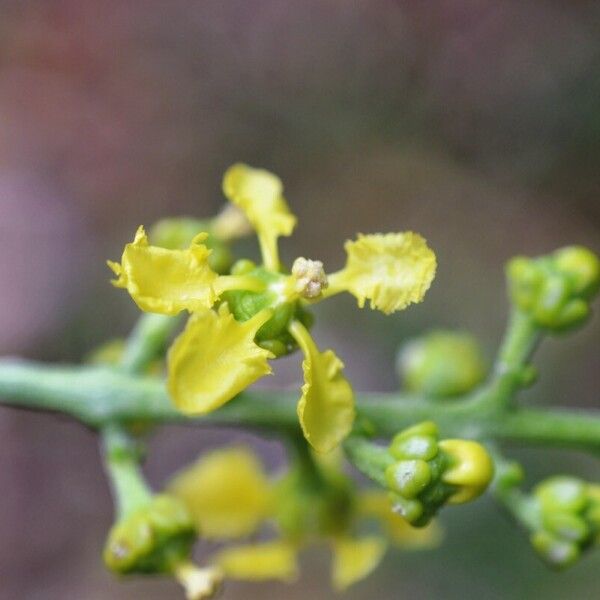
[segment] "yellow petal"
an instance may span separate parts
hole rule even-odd
[[[357,241],[347,241],[345,245],[347,260],[345,268],[329,277],[329,288],[325,295],[329,295],[345,290],[357,297],[359,306],[363,307],[366,299],[370,299],[370,306],[387,314],[406,308],[409,304],[421,301],[430,286],[436,272],[436,257],[432,250],[428,247],[424,238],[413,232],[390,234],[359,235]]]
[[[223,181],[223,192],[229,200],[243,210],[246,216],[256,231],[259,239],[264,264],[268,269],[279,270],[279,263],[277,241],[278,236],[290,236],[296,224],[296,218],[289,210],[283,194],[283,186],[281,180],[273,174],[265,170],[253,168],[243,164],[235,164],[226,171]]]
[[[256,456],[248,449],[240,447],[220,450],[204,455],[193,464],[175,476],[168,486],[169,493],[177,497],[185,503],[194,520],[200,535],[207,539],[227,539],[243,537],[254,532],[269,512],[272,498],[272,488]]]
[[[254,341],[257,331],[271,316],[271,310],[263,310],[245,322],[237,322],[224,303],[218,312],[209,310],[193,314],[188,321],[186,328],[174,342],[168,353],[168,390],[176,406],[183,412],[189,414],[204,414],[218,408],[261,377],[272,372],[266,359],[274,357],[271,353],[259,347]]]
[[[306,328],[300,323],[296,321],[290,325],[290,332],[299,345],[305,357],[302,364],[305,382],[302,388],[302,394],[297,407],[298,416],[305,438],[317,452],[328,452],[336,448],[351,431],[355,415],[353,391],[350,384],[342,374],[343,362],[330,350],[320,352]]]
[[[150,245],[143,227],[139,227],[133,242],[126,245],[122,257],[121,263],[107,262],[118,278],[112,282],[117,287],[126,288],[141,310],[169,315],[175,315],[184,310],[193,311],[210,308],[218,297],[213,286],[218,277],[208,265],[209,250],[201,243],[208,234],[200,234],[194,238],[187,250],[172,250]]]
[[[281,541],[274,541],[265,543],[234,547],[222,551],[215,558],[215,562],[222,570],[226,576],[235,579],[251,581],[259,581],[273,579],[287,581],[293,581],[297,576],[296,548],[291,544]]]
[[[366,577],[377,567],[385,554],[386,544],[383,538],[373,536],[359,539],[345,538],[338,538],[333,543],[333,556],[332,579],[333,585],[336,590],[343,590],[349,586]]]
[[[358,513],[364,518],[371,518],[376,519],[394,544],[405,549],[427,549],[437,547],[442,539],[442,532],[437,522],[433,521],[425,527],[419,528],[414,527],[398,514],[393,511],[388,492],[381,490],[368,490],[360,493],[358,497]]]

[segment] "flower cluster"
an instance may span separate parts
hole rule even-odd
[[[224,542],[246,538],[268,529],[277,533],[263,541],[241,542],[218,551],[209,562],[227,578],[250,581],[274,579],[290,582],[298,576],[298,554],[313,544],[327,545],[332,551],[332,583],[335,589],[341,590],[366,577],[380,562],[389,543],[407,549],[429,548],[436,545],[442,536],[436,524],[420,530],[412,528],[403,518],[392,512],[386,493],[372,490],[357,492],[342,471],[334,454],[326,462],[314,455],[309,469],[299,463],[286,475],[272,480],[267,476],[256,456],[248,449],[240,447],[220,450],[205,455],[174,478],[168,487],[168,493],[184,502],[193,518],[201,539]]]
[[[422,300],[435,275],[436,259],[423,238],[412,232],[389,234],[361,235],[345,244],[347,259],[345,266],[337,272],[326,274],[321,261],[297,258],[289,273],[280,263],[277,238],[292,234],[297,219],[289,210],[280,180],[269,172],[238,164],[228,169],[223,180],[223,193],[245,216],[256,232],[260,246],[262,264],[240,259],[225,276],[216,271],[209,244],[222,249],[213,239],[229,236],[227,224],[197,233],[185,248],[180,247],[185,236],[171,234],[167,224],[158,232],[156,245],[152,245],[143,227],[139,228],[132,243],[126,245],[120,263],[108,262],[116,277],[115,286],[125,288],[142,311],[172,316],[186,310],[191,315],[184,330],[172,345],[168,355],[168,388],[173,401],[180,410],[191,415],[200,415],[217,409],[255,381],[271,372],[269,360],[290,353],[299,347],[304,355],[303,365],[304,383],[297,408],[299,420],[305,437],[315,450],[326,453],[336,447],[351,431],[355,414],[352,387],[343,374],[343,363],[332,350],[320,351],[309,332],[312,321],[307,306],[344,291],[354,294],[361,308],[368,299],[371,307],[388,314]],[[221,250],[220,270],[226,262]]]

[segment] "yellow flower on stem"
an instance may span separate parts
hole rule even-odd
[[[343,364],[331,349],[321,354],[307,330],[312,320],[305,307],[345,290],[356,296],[361,307],[369,300],[372,307],[389,314],[422,300],[435,275],[436,259],[423,238],[412,232],[390,234],[360,235],[357,240],[346,242],[347,262],[343,269],[328,276],[321,261],[298,257],[289,273],[280,265],[277,240],[291,234],[297,221],[283,195],[283,186],[279,178],[264,170],[237,163],[228,169],[223,178],[223,191],[232,204],[239,208],[256,231],[260,245],[262,265],[244,259],[233,265],[230,275],[218,275],[209,265],[210,250],[202,242],[207,240],[206,233],[198,234],[185,249],[151,246],[143,228],[139,229],[133,243],[127,244],[120,263],[108,262],[117,277],[113,285],[127,289],[138,306],[145,311],[173,315],[185,310],[192,313],[189,324],[174,343],[168,355],[168,389],[175,405],[186,414],[202,414],[217,409],[259,378],[272,372],[266,360],[288,354],[300,347],[304,354],[303,371],[305,380],[298,406],[300,424],[309,443],[319,452],[327,452],[338,446],[351,430],[354,416],[352,387],[342,374]],[[236,232],[240,229],[238,216],[224,216],[225,224]],[[209,226],[227,237],[229,229],[218,228],[219,220]]]

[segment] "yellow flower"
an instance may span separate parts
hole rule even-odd
[[[117,287],[126,288],[141,310],[174,316],[183,310],[194,311],[211,308],[218,296],[213,286],[219,276],[210,269],[208,262],[209,250],[201,243],[208,235],[203,233],[196,236],[187,250],[172,250],[150,245],[144,229],[141,225],[132,243],[126,245],[120,264],[109,261],[109,265],[118,278],[112,282]]]
[[[479,443],[471,440],[451,439],[439,441],[439,447],[443,449],[455,462],[445,471],[442,477],[443,482],[459,487],[458,491],[449,499],[449,503],[456,504],[466,503],[476,498],[484,492],[492,479],[494,472],[494,465],[486,449]]]
[[[343,363],[331,350],[321,353],[305,327],[296,321],[291,324],[290,331],[301,348],[305,358],[302,364],[305,382],[302,388],[302,395],[297,408],[300,423],[305,437],[315,450],[322,453],[332,451],[351,431],[355,415],[353,391],[349,383],[342,374]]]
[[[168,389],[175,404],[182,412],[199,415],[217,409],[259,378],[271,372],[267,359],[285,355],[300,347],[304,353],[303,370],[305,380],[298,406],[300,424],[309,443],[319,452],[327,452],[339,445],[352,429],[354,415],[352,387],[342,374],[343,364],[333,351],[320,352],[303,324],[312,322],[305,306],[342,291],[348,291],[356,296],[362,308],[368,298],[372,307],[390,313],[422,299],[435,274],[436,259],[422,237],[412,232],[363,236],[345,246],[348,255],[346,267],[328,277],[321,261],[300,257],[294,263],[290,274],[280,266],[277,237],[292,234],[296,219],[287,206],[280,179],[267,171],[237,163],[228,169],[223,178],[223,190],[228,199],[243,212],[256,231],[260,243],[262,266],[244,259],[233,265],[230,275],[218,275],[209,266],[210,251],[203,242],[208,238],[206,233],[198,234],[186,249],[169,249],[150,245],[142,226],[138,231],[134,242],[126,245],[121,263],[108,263],[117,276],[114,285],[127,289],[138,306],[145,311],[173,315],[185,310],[192,313],[188,325],[172,346],[168,358]],[[238,215],[225,213],[222,218],[208,222],[225,238],[236,235],[245,228]],[[218,312],[211,310],[217,304]]]
[[[246,536],[255,532],[261,522],[269,513],[271,507],[272,489],[259,461],[249,449],[240,447],[214,451],[202,457],[175,477],[168,486],[169,493],[185,503],[202,537],[209,539],[226,539]]]
[[[222,551],[215,556],[214,561],[228,578],[250,581],[275,580],[292,581],[297,578],[297,550],[295,546],[284,541],[275,540],[268,542],[237,546]]]
[[[253,341],[258,330],[271,317],[271,311],[263,310],[245,322],[237,322],[229,311],[226,304],[222,304],[218,312],[207,310],[193,314],[183,332],[175,341],[168,352],[168,389],[173,400],[180,410],[188,414],[204,414],[219,407],[261,377],[272,372],[267,360],[273,356],[270,352],[260,347]]]
[[[279,261],[277,243],[278,236],[290,236],[296,224],[296,217],[291,213],[283,196],[283,186],[281,180],[273,174],[265,170],[252,168],[243,164],[235,164],[226,171],[223,181],[223,191],[226,197],[234,204],[241,208],[257,233],[265,265],[268,269],[279,270]]]
[[[425,239],[413,232],[390,234],[359,235],[357,241],[346,241],[347,262],[345,268],[329,276],[329,288],[325,295],[331,295],[345,290],[357,297],[359,307],[363,308],[366,298],[370,300],[371,308],[377,309],[387,314],[404,309],[411,303],[420,302],[430,286],[436,271],[436,256],[427,245]]]

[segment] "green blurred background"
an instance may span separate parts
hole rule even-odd
[[[195,2],[112,0],[0,0],[0,353],[54,361],[74,361],[107,338],[125,334],[137,315],[131,299],[109,285],[105,258],[116,259],[138,225],[173,215],[208,216],[221,207],[220,179],[226,166],[240,160],[275,171],[283,178],[290,204],[301,220],[294,237],[281,244],[287,261],[301,254],[322,259],[330,270],[343,264],[343,241],[356,233],[413,229],[424,234],[439,256],[439,274],[423,304],[391,317],[356,308],[353,298],[340,298],[318,307],[317,341],[337,349],[357,390],[388,391],[397,387],[393,364],[397,344],[430,327],[461,327],[476,333],[492,359],[507,317],[502,264],[514,254],[539,254],[573,242],[600,250],[600,4],[582,0],[433,0],[426,2],[371,0],[199,0]],[[65,419],[1,409],[0,414],[0,599],[89,600],[178,597],[175,583],[150,580],[119,583],[103,570],[99,556],[112,511],[94,436]],[[533,555],[524,536],[485,498],[471,506],[446,510],[442,518],[448,534],[440,550],[415,554],[391,552],[378,572],[346,593],[348,599],[445,599],[598,598],[598,552],[563,574],[550,573]],[[524,402],[588,406],[598,405],[600,319],[596,316],[583,331],[545,344],[536,360],[541,369],[541,382],[524,396]],[[200,451],[234,440],[252,442],[274,468],[283,462],[279,444],[228,431],[168,429],[155,436],[146,470],[155,486]],[[228,585],[225,599],[330,598],[326,553],[305,556],[303,576],[295,587]],[[598,479],[598,463],[580,455],[516,448],[533,481],[544,475],[565,471]],[[299,356],[280,360],[268,387],[296,385],[301,379]],[[256,245],[248,240],[239,248],[256,254]]]

